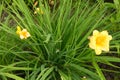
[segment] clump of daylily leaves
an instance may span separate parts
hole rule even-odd
[[[105,51],[108,52],[109,50],[109,43],[111,39],[112,41],[112,36],[107,33],[109,32],[105,31],[99,32],[98,30],[94,30],[93,33],[93,35],[89,37],[90,43],[89,41],[89,46],[90,48],[95,50],[96,55],[99,55],[103,52],[101,51]],[[20,37],[20,39],[26,39],[31,36],[29,32],[28,33],[27,29],[22,29],[21,31],[21,29],[18,25],[17,27],[17,31],[16,32]]]

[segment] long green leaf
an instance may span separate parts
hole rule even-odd
[[[87,74],[91,77],[96,80],[99,80],[99,78],[97,74],[96,73],[85,68],[76,64],[71,64],[73,63],[69,64],[72,68],[76,69],[76,70],[81,72],[81,71]]]
[[[13,74],[7,73],[0,73],[0,75],[6,76],[13,79],[18,80],[26,80],[22,78]]]

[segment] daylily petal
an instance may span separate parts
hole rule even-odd
[[[109,42],[107,42],[105,46],[102,47],[102,50],[108,52],[109,50]]]
[[[100,48],[96,48],[95,51],[96,55],[100,55],[102,51]]]
[[[106,31],[102,31],[101,34],[104,35],[108,35],[108,32]]]
[[[16,32],[18,35],[21,31],[21,30],[20,26],[17,26],[17,30]]]
[[[24,36],[22,35],[20,35],[20,39],[24,39]]]
[[[95,49],[96,44],[95,43],[95,39],[97,38],[93,37],[90,37],[90,43],[89,44],[90,48]]]
[[[94,36],[99,34],[99,31],[98,30],[94,30],[93,33]]]
[[[109,40],[112,40],[112,36],[110,35],[108,36]]]

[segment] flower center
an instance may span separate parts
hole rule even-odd
[[[101,36],[103,35],[99,36],[96,38],[96,45],[99,46],[104,46],[105,45],[106,37],[107,36]]]
[[[27,37],[27,33],[28,32],[24,31],[20,34],[23,35],[25,37]]]

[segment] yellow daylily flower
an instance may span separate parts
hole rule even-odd
[[[94,30],[93,33],[93,35],[89,37],[90,43],[89,42],[89,47],[95,50],[96,55],[99,55],[103,52],[101,51],[105,51],[108,52],[109,50],[109,41],[112,40],[112,36],[107,34],[109,33],[106,31],[99,32],[98,30]]]
[[[30,33],[25,29],[23,29],[19,34],[21,39],[28,39],[26,38],[30,37]]]
[[[16,32],[18,35],[21,31],[21,30],[20,26],[17,26],[17,30]]]
[[[22,29],[18,26],[17,25],[17,29],[16,33],[19,34],[21,39],[28,39],[26,38],[30,37],[30,33],[25,29],[21,30]]]
[[[34,10],[34,14],[41,13],[39,14],[44,14],[43,10],[39,8],[36,8],[35,12]]]

